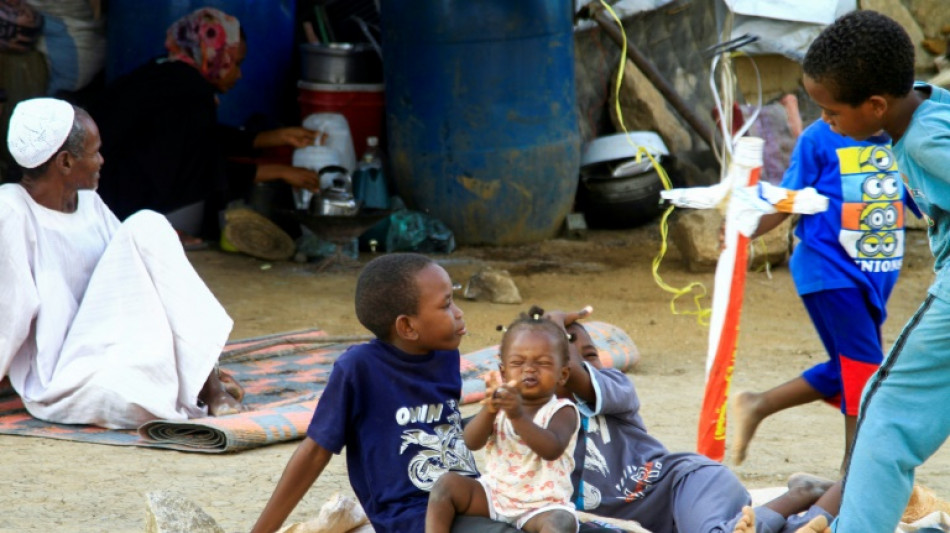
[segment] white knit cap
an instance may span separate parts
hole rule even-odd
[[[36,98],[23,101],[17,104],[10,117],[7,143],[10,153],[18,164],[25,168],[36,168],[50,159],[64,143],[72,129],[75,113],[73,106],[66,101],[50,98]]]

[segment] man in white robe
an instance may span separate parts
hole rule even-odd
[[[143,210],[121,224],[95,192],[102,163],[98,128],[86,112],[60,100],[42,98],[20,102],[11,116],[8,143],[12,155],[25,172],[22,182],[0,185],[0,368],[33,416],[53,422],[96,425],[113,428],[134,428],[152,419],[177,420],[238,412],[244,407],[220,380],[215,364],[234,324],[189,263],[177,236],[163,215]]]

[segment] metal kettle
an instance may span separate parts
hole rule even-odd
[[[328,172],[334,172],[339,174],[332,177],[331,185],[322,191],[319,203],[319,215],[328,216],[352,216],[357,214],[359,207],[352,193],[352,187],[350,177],[344,168],[332,166],[320,170],[321,175]]]

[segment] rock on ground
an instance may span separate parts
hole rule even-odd
[[[224,529],[198,505],[179,494],[167,491],[157,491],[146,494],[147,502],[146,533],[225,533]]]
[[[487,266],[472,276],[467,283],[464,290],[464,297],[468,299],[490,301],[494,303],[511,304],[522,304],[522,298],[517,286],[507,270],[497,270]]]

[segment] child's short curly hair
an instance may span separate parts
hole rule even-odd
[[[415,315],[418,311],[420,293],[415,275],[436,262],[424,255],[412,253],[393,253],[380,256],[367,263],[360,274],[357,283],[355,293],[355,308],[357,317],[361,324],[382,341],[390,341],[393,326],[397,317],[401,315]]]
[[[824,30],[810,46],[803,61],[804,74],[827,88],[836,100],[857,107],[873,95],[905,96],[912,89],[914,80],[914,46],[906,31],[895,21],[877,12],[859,9],[842,16]]]
[[[544,310],[537,306],[532,306],[527,313],[523,313],[506,328],[500,344],[500,357],[504,363],[504,355],[507,351],[514,333],[521,330],[543,331],[551,335],[555,342],[555,348],[560,359],[562,366],[568,366],[570,357],[568,336],[563,327],[544,316]]]

